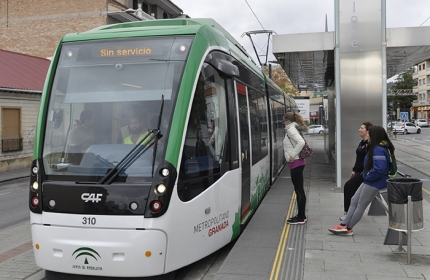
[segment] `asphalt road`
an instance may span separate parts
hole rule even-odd
[[[10,181],[0,184],[0,230],[12,225],[16,224],[29,219],[28,198],[28,178]]]

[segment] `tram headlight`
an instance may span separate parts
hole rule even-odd
[[[165,168],[164,167],[161,171],[161,175],[164,177],[165,177],[169,176],[170,172],[169,169]]]
[[[161,184],[157,185],[155,189],[155,193],[158,195],[161,195],[165,193],[167,189],[167,188],[164,184]]]
[[[35,165],[32,169],[33,174],[36,175],[37,175],[38,171],[38,167],[36,166]]]
[[[35,180],[31,186],[32,191],[37,191],[39,187],[38,184],[37,180],[36,182]]]

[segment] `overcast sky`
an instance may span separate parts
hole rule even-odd
[[[235,37],[255,59],[256,57],[248,36],[240,37],[244,32],[264,29],[272,30],[278,34],[293,34],[298,33],[325,32],[325,18],[327,14],[328,31],[334,31],[334,0],[216,0],[170,0],[192,18],[212,18],[221,25]],[[386,0],[387,28],[402,27],[430,26],[430,0]],[[257,35],[252,37],[260,55],[265,53],[267,40],[267,35]],[[269,60],[275,60],[270,50]],[[265,60],[265,56],[260,56],[261,61]]]

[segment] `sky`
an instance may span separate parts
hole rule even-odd
[[[277,35],[316,32],[325,32],[325,19],[327,14],[328,31],[334,31],[334,0],[170,0],[192,18],[212,18],[232,34],[254,59],[258,63],[256,56],[249,37],[245,35],[241,37],[245,32],[259,30],[273,30]],[[386,22],[388,28],[430,26],[430,0],[386,0]],[[267,46],[267,34],[251,35],[254,42],[261,61],[266,61],[265,53]],[[276,60],[271,53],[271,42],[269,42],[269,54],[268,61]]]

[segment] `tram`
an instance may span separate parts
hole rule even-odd
[[[288,110],[298,111],[296,103],[262,72],[235,39],[212,19],[169,19],[107,25],[86,32],[65,35],[59,43],[47,75],[38,118],[29,190],[29,201],[32,241],[36,264],[48,272],[111,277],[141,277],[168,274],[205,257],[237,238],[286,163],[283,154],[282,142],[284,135],[282,116]]]

